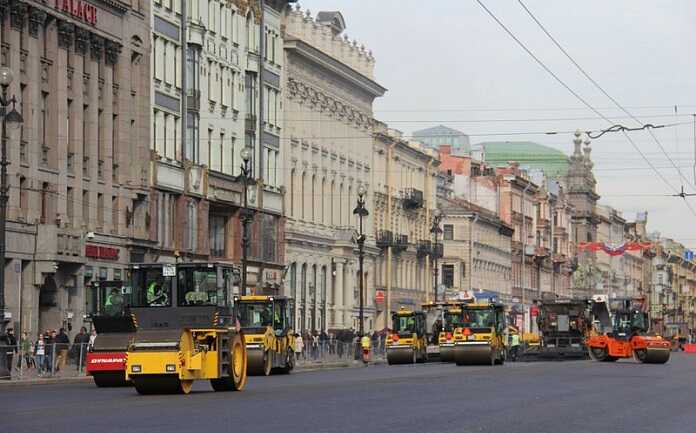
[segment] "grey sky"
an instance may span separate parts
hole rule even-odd
[[[348,35],[373,51],[377,62],[376,79],[390,90],[375,105],[377,117],[405,133],[442,123],[472,135],[472,143],[490,140],[531,140],[571,152],[572,135],[481,136],[477,134],[544,131],[595,130],[609,126],[567,91],[531,59],[474,0],[306,0],[301,2],[303,10],[309,8],[314,16],[318,10],[340,10],[346,19]],[[695,41],[696,1],[601,0],[569,1],[523,0],[527,6],[575,59],[605,90],[645,123],[661,124],[687,122],[681,126],[655,131],[656,136],[689,181],[685,190],[694,192],[694,130],[691,113],[696,113],[693,46]],[[696,232],[692,231],[696,218],[680,198],[658,196],[673,193],[621,134],[608,134],[593,142],[593,154],[602,202],[621,210],[631,219],[636,211],[648,210],[650,228],[696,249]],[[574,68],[515,0],[483,0],[487,7],[555,73],[591,104],[616,123],[636,126]],[[676,189],[684,182],[647,132],[633,132],[630,137]],[[576,120],[523,121],[519,119],[555,119],[559,118]],[[696,210],[696,196],[689,201]],[[679,118],[674,116],[674,105],[678,107]]]

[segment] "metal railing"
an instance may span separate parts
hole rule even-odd
[[[78,343],[70,344],[52,343],[41,345],[33,343],[19,343],[13,346],[0,346],[0,356],[5,356],[7,366],[10,372],[10,379],[26,379],[50,377],[76,377],[85,375],[85,363],[86,355],[89,350],[89,343]],[[6,381],[8,377],[0,377]]]

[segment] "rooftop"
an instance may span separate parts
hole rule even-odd
[[[480,147],[482,152],[483,158],[489,165],[496,167],[507,166],[508,162],[514,161],[519,162],[520,166],[524,168],[543,170],[547,177],[555,178],[565,176],[567,173],[569,165],[569,158],[561,151],[538,143],[526,141],[519,141],[509,142],[483,142],[476,145]]]

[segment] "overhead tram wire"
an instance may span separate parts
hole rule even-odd
[[[560,84],[568,91],[586,106],[601,118],[611,124],[614,123],[577,93],[547,66],[516,36],[505,25],[494,13],[483,4],[482,0],[475,0],[497,24],[531,57],[548,73]],[[645,161],[668,187],[678,194],[679,190],[670,183],[667,179],[652,163],[643,153],[626,132],[622,131],[624,135],[632,146],[642,157]],[[696,210],[685,200],[684,200],[693,215],[696,217]]]
[[[536,17],[524,3],[522,0],[518,0],[518,2],[531,18],[557,47],[573,64],[585,77],[619,109],[629,117],[640,125],[645,126],[641,121],[624,107],[613,97],[595,80],[587,72],[565,49],[550,33],[540,21]],[[686,182],[691,187],[695,186],[686,178],[679,168],[672,160],[661,143],[650,128],[645,128],[673,166],[677,171],[682,180]],[[676,114],[676,104],[675,107],[675,116]],[[626,132],[622,132],[627,136]]]

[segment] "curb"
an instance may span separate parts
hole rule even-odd
[[[0,388],[42,385],[71,384],[75,383],[92,382],[92,376],[80,376],[78,377],[50,378],[19,379],[6,381],[0,379]],[[296,366],[293,372],[301,373],[325,370],[331,370],[349,368],[360,368],[365,366],[361,361],[345,361],[343,362],[336,362],[302,366]],[[372,361],[367,365],[378,365],[385,364],[385,360],[378,360]]]

